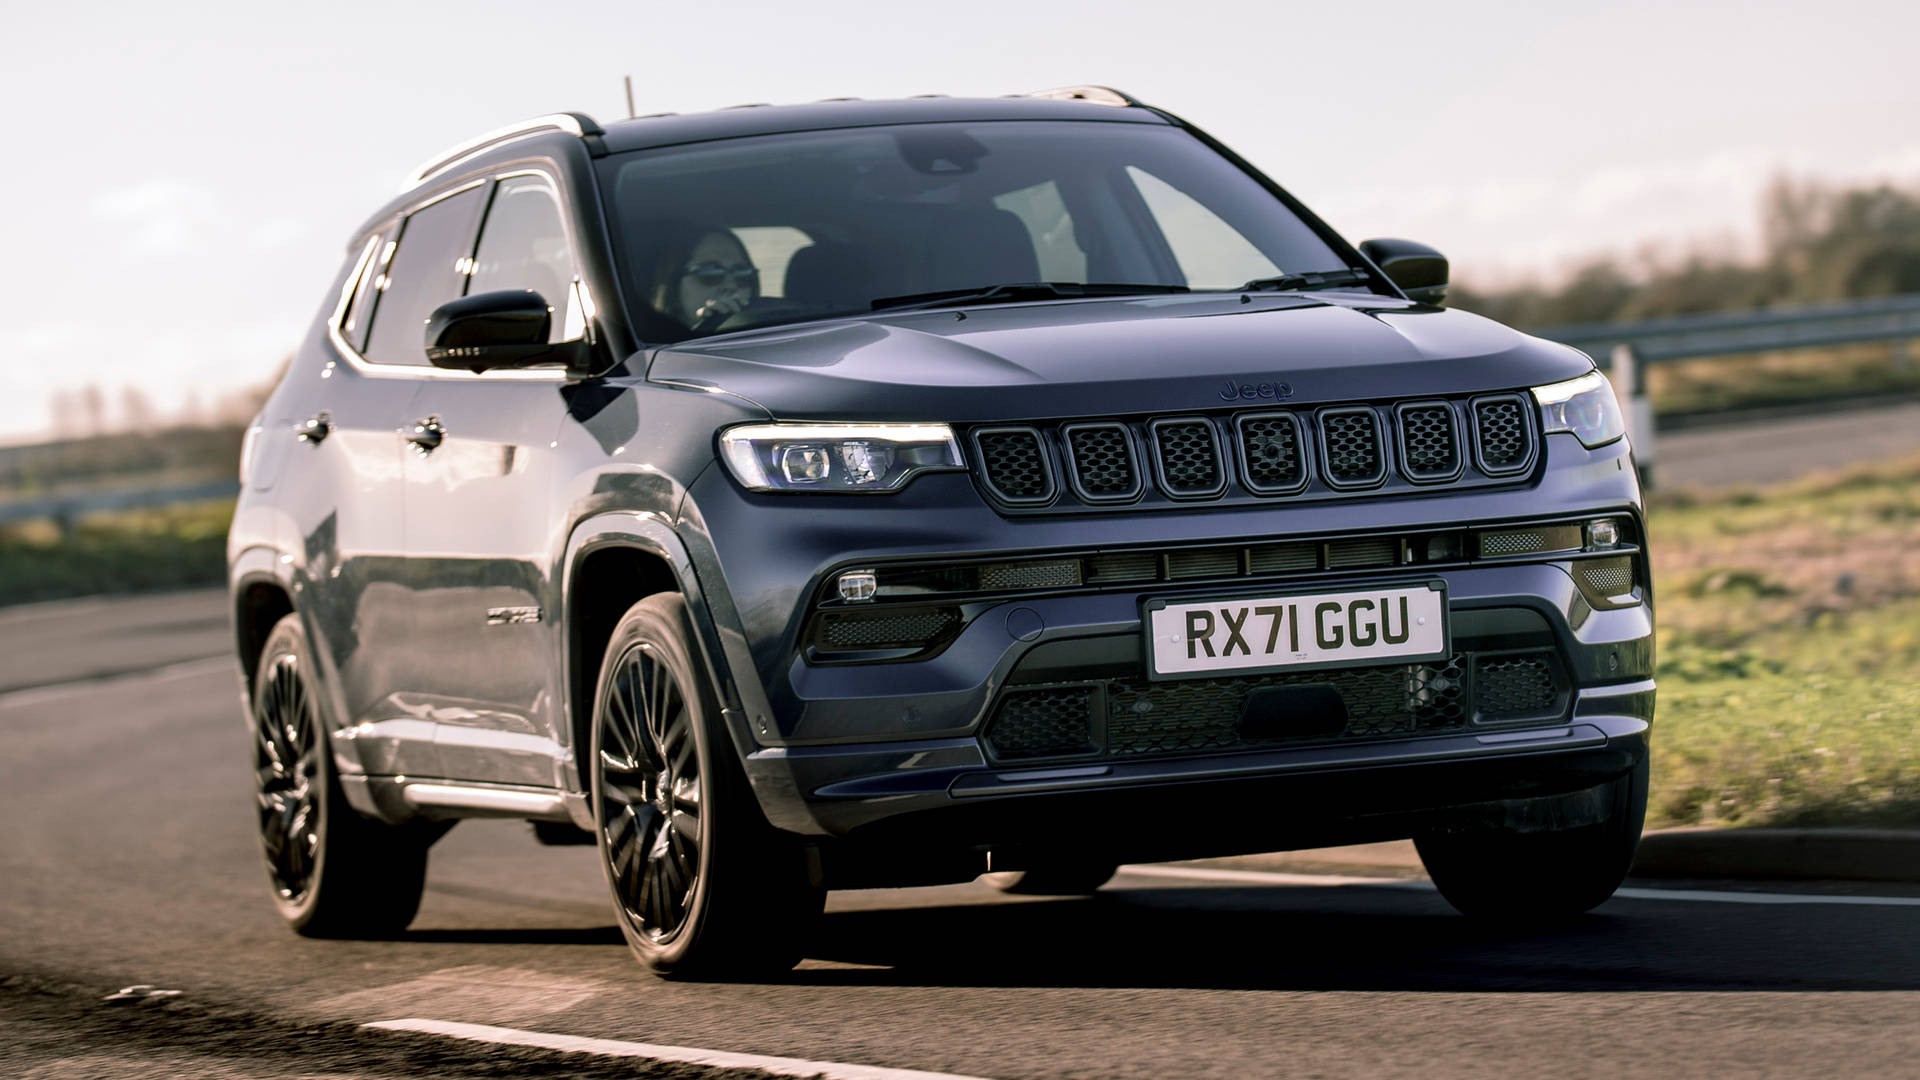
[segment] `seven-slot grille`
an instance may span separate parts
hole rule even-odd
[[[1243,413],[1229,417],[1189,416],[1071,422],[1057,428],[1020,426],[981,428],[973,433],[980,478],[991,496],[1005,505],[1034,508],[1050,505],[1064,488],[1084,504],[1128,503],[1140,498],[1150,485],[1172,500],[1215,498],[1224,494],[1233,475],[1242,495],[1323,497],[1386,487],[1393,478],[1416,484],[1482,484],[1519,476],[1531,470],[1537,456],[1537,441],[1527,397],[1521,394],[1496,394],[1464,400],[1420,400],[1380,406],[1358,405]],[[1065,483],[1055,484],[1055,471],[1063,467]]]

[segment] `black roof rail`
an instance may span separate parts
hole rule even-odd
[[[1030,92],[1014,96],[1063,100],[1073,100],[1114,107],[1146,107],[1143,102],[1126,93],[1109,87],[1094,85],[1078,85]]]
[[[553,131],[566,132],[582,139],[605,134],[603,130],[592,117],[580,112],[561,112],[538,117],[491,131],[450,148],[423,163],[408,176],[400,190],[404,192],[452,168],[468,158],[499,145],[522,138]]]

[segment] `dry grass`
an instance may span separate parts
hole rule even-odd
[[[1653,824],[1827,824],[1920,826],[1920,456],[1909,460],[1761,491],[1734,491],[1707,497],[1682,493],[1658,498],[1651,511],[1660,649],[1660,721],[1657,725]]]

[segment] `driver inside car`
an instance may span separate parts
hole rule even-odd
[[[712,333],[730,318],[746,309],[759,297],[759,271],[734,233],[720,228],[686,225],[663,231],[649,299],[652,308],[696,334]]]

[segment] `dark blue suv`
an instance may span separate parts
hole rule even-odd
[[[1588,356],[1443,306],[1448,264],[1429,247],[1389,239],[1351,246],[1266,177],[1189,123],[1106,88],[1083,87],[1000,100],[835,101],[598,123],[565,113],[490,133],[432,160],[358,230],[307,339],[250,433],[230,545],[233,606],[257,769],[257,813],[276,900],[292,926],[312,936],[397,934],[416,913],[431,842],[464,816],[523,817],[546,842],[595,844],[625,936],[654,972],[725,975],[791,966],[827,889],[990,880],[1011,891],[1090,893],[1124,864],[1413,837],[1441,893],[1465,913],[1539,919],[1582,911],[1609,897],[1629,867],[1644,816],[1654,685],[1652,615],[1641,498],[1618,403]]]

